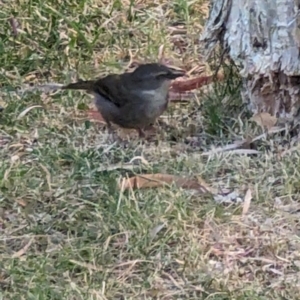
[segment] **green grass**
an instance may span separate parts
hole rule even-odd
[[[278,155],[280,149],[275,140],[269,139],[259,146],[263,154],[251,157],[230,154],[213,156],[209,159],[201,156],[201,152],[213,145],[220,146],[253,134],[254,128],[248,122],[239,98],[239,81],[229,72],[224,83],[216,83],[212,88],[197,92],[189,103],[172,105],[162,119],[176,127],[164,133],[158,127],[157,139],[143,143],[132,137],[126,145],[118,143],[112,145],[104,128],[90,121],[85,113],[92,104],[90,96],[76,92],[63,92],[54,94],[28,93],[17,95],[9,92],[28,83],[64,82],[124,71],[131,60],[157,61],[161,45],[165,46],[165,57],[188,69],[204,64],[199,59],[199,45],[197,41],[205,18],[201,1],[111,1],[81,0],[57,1],[32,1],[4,2],[1,7],[0,50],[0,104],[5,108],[0,117],[0,299],[209,299],[214,300],[237,299],[300,299],[299,261],[299,153],[295,151],[281,159]],[[158,189],[120,191],[117,183],[122,177],[145,173],[167,173],[185,177],[199,175],[213,188],[234,190],[243,198],[247,189],[251,188],[253,197],[248,214],[242,218],[242,204],[217,204],[213,199],[172,186]],[[127,163],[136,156],[143,156],[149,163],[146,171],[142,165],[136,165],[133,172],[111,167],[121,163]],[[177,23],[183,24],[187,31],[179,37],[187,46],[181,54],[169,29]],[[22,118],[17,118],[25,109],[34,105],[42,106],[31,110]],[[18,30],[16,37],[9,21],[12,16]],[[190,145],[184,142],[191,137],[190,126],[196,143]]]

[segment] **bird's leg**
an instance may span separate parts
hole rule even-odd
[[[111,139],[112,142],[114,142],[116,138],[115,133],[111,124],[109,121],[106,121],[107,131],[108,131],[109,139]]]
[[[107,129],[109,134],[113,134],[113,131],[111,123],[108,121],[106,121]]]
[[[140,138],[144,138],[145,137],[145,133],[143,129],[141,128],[136,129],[138,130],[139,136]]]

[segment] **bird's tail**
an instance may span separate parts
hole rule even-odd
[[[46,83],[42,85],[25,87],[19,90],[18,93],[31,92],[39,91],[47,93],[50,92],[60,90],[81,90],[92,91],[93,87],[94,81],[90,80],[92,81],[80,81],[73,83],[72,83],[65,85],[57,83]]]
[[[60,88],[64,90],[87,90],[85,91],[91,90],[93,89],[94,81],[92,80],[88,80],[90,81],[80,81],[73,83],[68,84],[61,87]]]

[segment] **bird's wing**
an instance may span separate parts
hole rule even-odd
[[[122,107],[123,106],[127,103],[128,95],[130,92],[130,90],[126,89],[127,78],[126,73],[121,75],[113,74],[109,75],[103,78],[97,80],[94,85],[94,92],[98,93],[104,97],[109,101],[113,103],[118,107]]]

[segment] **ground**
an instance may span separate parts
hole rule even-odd
[[[125,143],[118,142],[112,143],[105,128],[88,117],[87,110],[93,107],[91,96],[78,92],[36,93],[27,92],[16,94],[15,90],[33,84],[48,82],[66,83],[80,78],[88,79],[114,72],[123,72],[131,61],[157,61],[163,54],[164,58],[181,67],[209,72],[208,64],[201,59],[199,39],[208,10],[207,3],[183,0],[167,1],[100,1],[96,0],[2,2],[0,38],[0,103],[4,108],[0,116],[0,240],[0,299],[249,299],[300,299],[299,190],[299,154],[296,150],[280,156],[289,144],[289,137],[280,135],[263,138],[256,146],[260,154],[223,153],[207,156],[200,155],[212,147],[222,146],[262,132],[251,123],[239,97],[239,80],[225,68],[225,80],[196,91],[187,102],[171,104],[169,110],[160,119],[171,128],[163,129],[161,124],[156,125],[156,135],[144,143],[131,135]],[[237,194],[241,200],[224,203],[217,202],[215,197],[179,187],[173,184],[159,188],[121,190],[118,183],[129,175],[159,173],[175,175],[185,178],[199,178],[215,191],[226,189]],[[145,163],[139,164],[138,157],[142,157]],[[214,68],[214,59],[209,65]]]

